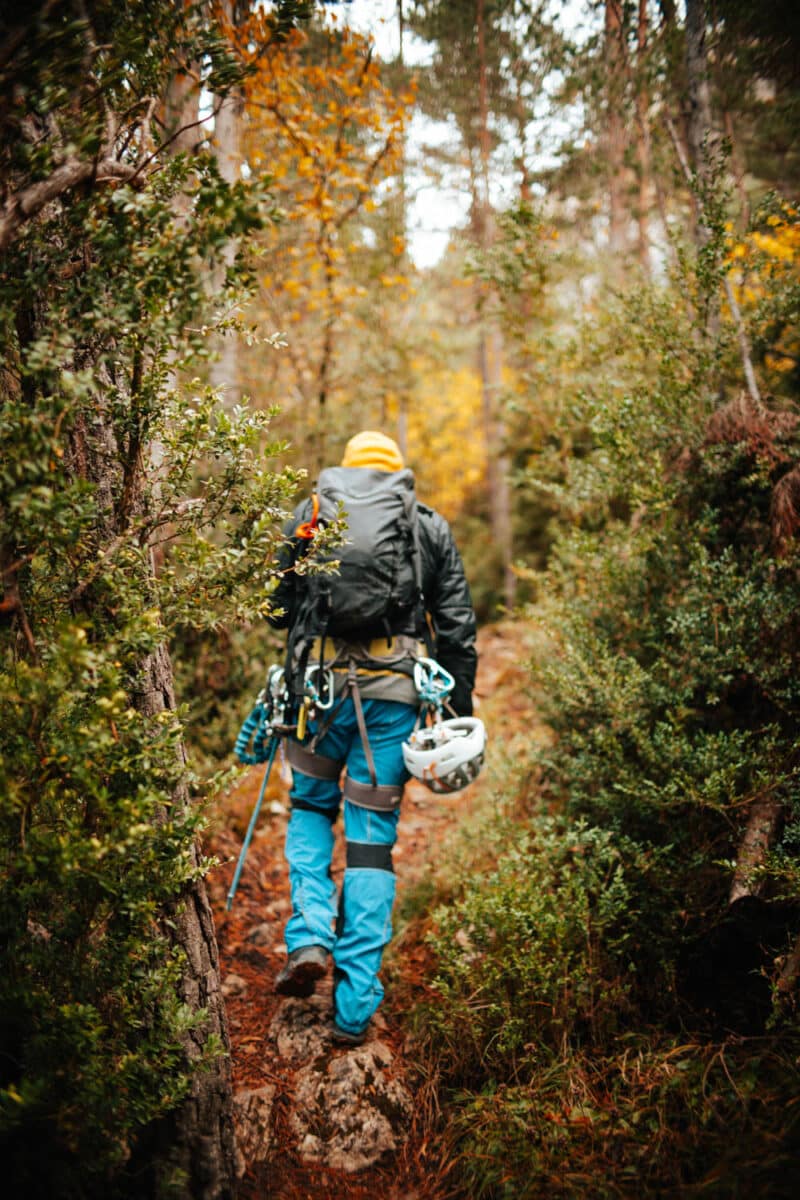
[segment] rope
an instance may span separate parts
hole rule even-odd
[[[269,755],[267,740],[269,734],[268,713],[267,707],[259,700],[244,722],[235,742],[234,752],[241,763],[251,765],[266,761]],[[252,738],[252,750],[250,747]]]

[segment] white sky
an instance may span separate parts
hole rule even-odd
[[[444,253],[452,230],[464,224],[468,213],[469,197],[465,190],[459,188],[457,179],[448,187],[433,183],[421,172],[409,175],[409,250],[417,266],[423,268],[433,265]],[[360,32],[372,34],[379,55],[386,60],[396,58],[399,46],[399,33],[395,0],[351,0],[350,4],[335,5],[336,19],[345,21]],[[413,116],[409,130],[409,141],[414,146],[445,144],[453,141],[453,134],[445,122],[434,122],[418,113]],[[574,34],[585,16],[587,7],[585,0],[554,0],[553,10],[558,12],[559,22]],[[404,36],[404,58],[407,66],[423,65],[430,53],[425,43],[406,30]],[[493,200],[499,207],[503,205],[504,180],[500,179]]]

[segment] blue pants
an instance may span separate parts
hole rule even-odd
[[[399,812],[377,812],[344,801],[346,868],[337,913],[336,890],[329,873],[334,842],[333,827],[342,801],[340,782],[315,779],[293,768],[292,809],[286,839],[293,913],[287,924],[285,937],[288,953],[314,943],[332,950],[334,961],[336,1023],[353,1034],[362,1031],[381,1001],[384,992],[378,976],[383,950],[391,936],[391,913],[396,889],[390,851],[395,842]],[[368,699],[362,702],[378,785],[397,785],[407,778],[400,745],[415,725],[416,707],[395,701]],[[317,746],[319,753],[345,763],[350,778],[369,785],[370,777],[352,700],[349,696],[340,704],[331,726]]]

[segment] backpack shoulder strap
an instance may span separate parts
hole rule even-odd
[[[416,617],[417,631],[423,638],[428,656],[433,658],[434,650],[432,632],[427,618],[423,584],[422,559],[420,536],[419,507],[425,507],[420,505],[412,495],[410,518],[413,539],[415,580],[417,592],[417,612]]]

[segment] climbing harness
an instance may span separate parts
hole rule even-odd
[[[286,755],[291,766],[314,779],[338,780],[345,764],[316,751],[317,744],[323,739],[347,695],[351,696],[370,779],[368,784],[344,776],[343,796],[358,807],[387,812],[398,808],[402,795],[402,785],[379,785],[358,684],[358,663],[351,656],[347,662],[347,681],[336,700],[333,665],[325,665],[322,655],[318,664],[307,665],[302,676],[302,694],[294,697],[283,667],[272,666],[254,707],[245,721],[235,742],[235,754],[245,764],[267,763],[259,793],[241,849],[227,901],[227,910],[231,909],[279,743],[285,738]],[[443,713],[455,684],[453,676],[431,657],[420,656],[414,660],[413,679],[421,704],[416,726],[401,749],[407,770],[435,792],[454,792],[468,785],[480,772],[485,748],[485,728],[477,718],[443,719]],[[307,744],[308,722],[319,719],[318,724]]]

